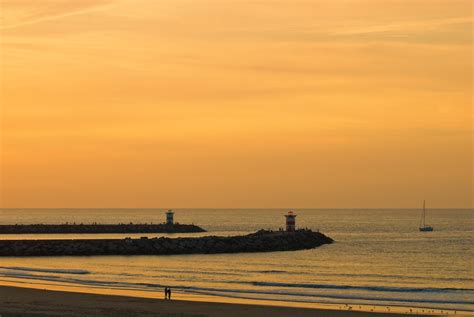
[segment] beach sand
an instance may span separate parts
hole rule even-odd
[[[399,314],[389,313],[372,313],[368,312],[318,309],[274,306],[220,303],[212,302],[201,302],[177,300],[169,300],[109,295],[104,295],[33,289],[5,286],[0,286],[0,317],[19,316],[172,316],[179,317],[244,316],[248,317],[259,316],[290,316],[294,317],[319,316],[335,317],[346,316],[365,316],[369,317],[386,316],[400,316]]]

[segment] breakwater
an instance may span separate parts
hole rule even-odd
[[[227,253],[256,252],[287,251],[309,249],[333,242],[333,240],[321,233],[308,230],[299,230],[295,232],[273,231],[262,230],[255,233],[241,236],[225,237],[212,236],[192,238],[149,238],[145,237],[138,239],[127,238],[123,239],[98,239],[54,240],[0,240],[0,256],[81,256],[104,255],[160,255],[183,254],[204,254]]]
[[[191,224],[136,224],[130,223],[128,224],[37,224],[15,225],[0,225],[0,234],[64,234],[73,233],[78,234],[87,233],[91,234],[102,233],[192,233],[205,232],[205,230],[198,226]]]

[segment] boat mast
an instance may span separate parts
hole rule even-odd
[[[422,221],[422,226],[424,229],[425,225],[425,201],[424,199],[423,206]]]

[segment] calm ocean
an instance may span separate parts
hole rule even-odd
[[[282,301],[418,307],[474,311],[474,272],[473,268],[474,250],[474,210],[437,209],[427,211],[427,223],[434,226],[434,232],[418,232],[421,210],[306,209],[297,211],[297,226],[319,230],[334,239],[336,243],[311,250],[284,252],[240,254],[158,256],[59,257],[51,258],[0,258],[0,280],[29,280],[35,283],[73,285],[86,288],[90,287],[153,290],[161,293],[164,286],[170,286],[177,292],[213,295],[225,297]],[[0,224],[25,223],[59,223],[72,222],[125,223],[164,222],[164,209],[0,209]],[[277,229],[284,226],[284,214],[289,210],[237,209],[175,209],[175,222],[198,224],[209,231],[206,235],[230,235],[250,233],[262,228]],[[158,235],[107,234],[103,235],[0,235],[0,239],[45,238],[72,238],[144,236],[154,237]],[[167,235],[170,236],[194,236],[198,234]]]

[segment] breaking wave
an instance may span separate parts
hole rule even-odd
[[[318,284],[299,284],[285,283],[263,282],[250,282],[251,285],[260,286],[267,286],[291,288],[299,288],[322,289],[351,290],[363,290],[367,291],[388,292],[451,292],[465,292],[474,291],[474,289],[466,288],[422,288],[400,287],[369,286],[338,285]]]
[[[473,289],[431,288],[426,289],[387,287],[370,287],[339,285],[295,284],[258,282],[234,282],[238,284],[275,287],[272,289],[248,289],[209,287],[188,286],[152,283],[136,283],[77,278],[48,275],[35,275],[24,272],[0,272],[0,276],[12,278],[24,278],[32,280],[48,281],[52,282],[104,288],[130,289],[156,291],[160,291],[165,287],[171,287],[176,290],[184,292],[230,297],[249,298],[281,301],[285,301],[285,298],[292,297],[290,301],[309,302],[321,302],[325,300],[350,300],[360,302],[389,302],[398,305],[402,305],[406,303],[421,305],[425,304],[450,305],[474,305],[474,301],[467,299],[472,297],[466,295],[465,298],[414,298],[409,295],[405,297],[392,294],[388,296],[382,292],[418,292],[422,291],[435,292],[469,292]],[[357,290],[370,290],[374,293],[357,294],[317,292],[316,289]],[[303,290],[308,288],[316,290],[310,293]],[[49,272],[52,270],[46,269],[45,271]]]
[[[91,272],[86,270],[72,269],[55,269],[39,268],[19,267],[6,267],[0,266],[0,269],[9,270],[22,271],[33,272],[50,273],[71,274],[80,274],[78,275],[90,274]]]

